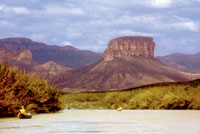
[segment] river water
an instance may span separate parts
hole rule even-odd
[[[200,111],[179,111],[157,110],[125,110],[121,111],[111,110],[65,110],[59,113],[49,114],[44,114],[34,115],[32,119],[26,119],[8,118],[0,119],[0,134],[63,134],[124,134],[200,134]]]

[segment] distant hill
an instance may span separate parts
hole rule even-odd
[[[104,52],[104,58],[95,64],[70,71],[64,72],[56,77],[53,84],[60,88],[62,92],[75,92],[100,91],[104,91],[119,90],[136,87],[149,84],[155,83],[166,82],[187,81],[195,79],[200,77],[200,75],[196,75],[188,74],[178,71],[167,66],[162,63],[154,57],[154,51],[155,43],[153,42],[153,38],[149,37],[126,37],[122,37],[111,40],[107,48]]]
[[[29,74],[32,73],[38,76],[51,82],[52,79],[57,75],[62,72],[66,71],[71,70],[71,69],[58,64],[52,61],[47,62],[43,64],[40,64],[33,60],[31,51],[26,49],[21,49],[17,50],[9,49],[2,45],[0,45],[0,61],[9,65],[13,66],[15,69],[20,70],[26,70]]]
[[[177,54],[173,54],[165,56],[161,56],[155,57],[165,64],[171,67],[184,72],[193,73],[200,73],[200,53],[194,54],[183,54],[175,53]]]
[[[95,53],[91,51],[84,50],[80,50],[71,46],[53,46],[38,42],[36,42],[26,38],[6,38],[4,39],[0,39],[0,45],[2,45],[9,49],[15,50],[24,49],[31,51],[33,60],[40,64],[43,64],[47,62],[52,61],[63,66],[71,68],[77,68],[94,63],[98,61],[98,60],[102,58],[102,54],[98,53]]]
[[[31,72],[38,76],[39,76],[44,79],[49,80],[47,81],[52,82],[52,80],[53,80],[55,76],[59,75],[59,73],[66,72],[66,71],[70,71],[71,69],[55,63],[56,62],[50,61],[48,62],[47,62],[43,64],[35,66],[32,68]]]
[[[198,78],[200,78],[200,76],[188,74],[181,72],[166,66],[156,59],[155,58],[135,57],[130,58],[115,58],[114,60],[110,61],[101,60],[96,64],[85,67],[68,72],[60,74],[54,81],[54,85],[60,88],[64,92],[74,92],[79,91],[77,92],[96,91],[102,91],[119,90],[141,86],[154,83],[166,82],[187,81]]]

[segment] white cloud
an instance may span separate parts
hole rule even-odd
[[[3,20],[1,21],[0,22],[0,27],[3,27],[1,26],[6,27],[4,26],[9,27],[14,27],[15,25],[15,24],[8,22],[4,20]]]
[[[136,6],[137,5],[143,6],[144,7],[159,8],[167,8],[171,6],[172,5],[174,5],[172,4],[178,0],[133,0],[129,2],[128,3],[128,4]]]
[[[13,7],[10,9],[14,11],[12,12],[15,12],[17,14],[29,14],[30,13],[26,8],[22,7]]]
[[[4,5],[0,5],[0,11],[1,11],[6,7]]]
[[[28,9],[24,7],[18,7],[12,6],[0,5],[0,11],[2,11],[7,14],[7,13],[11,14],[9,13],[14,14],[12,13],[19,15],[26,15],[30,13]]]
[[[196,24],[192,21],[188,21],[190,22],[186,22],[180,23],[172,24],[172,27],[174,27],[188,30],[193,31],[198,31],[198,27],[197,24]]]
[[[106,49],[104,48],[103,48],[102,44],[94,44],[96,45],[92,44],[84,44],[76,46],[78,48],[82,50],[91,50],[97,52],[102,52]],[[106,45],[107,45],[107,44],[106,43]]]
[[[123,26],[123,25],[127,26],[131,26],[143,24],[148,24],[148,25],[152,23],[154,23],[159,19],[161,19],[157,16],[149,15],[143,15],[139,16],[121,16],[117,18],[113,18],[109,20],[103,19],[97,20],[93,20],[89,22],[87,22],[87,24],[97,26],[117,26],[115,25],[119,26]]]
[[[108,35],[111,36],[122,36],[131,35],[150,36],[155,36],[158,34],[168,32],[173,30],[174,31],[186,31],[197,32],[199,29],[198,23],[190,19],[179,16],[173,15],[168,16],[164,16],[157,14],[153,14],[151,15],[129,16],[122,16],[118,18],[112,18],[111,20],[107,20],[103,19],[89,22],[90,27],[99,27],[99,28],[103,27],[109,29],[112,27],[116,28],[114,30],[110,30],[112,34]],[[139,30],[142,29],[142,32]]]
[[[63,46],[67,46],[68,45],[72,46],[72,43],[69,41],[63,41],[65,42],[61,42],[62,47]]]
[[[187,30],[194,32],[195,32],[199,30],[198,23],[194,21],[187,18],[183,18],[183,17],[173,15],[173,16],[166,17],[162,17],[161,20],[158,21],[158,23],[161,23],[156,26],[160,29],[166,30],[164,29],[166,29]],[[166,19],[167,21],[167,22],[165,21]]]
[[[128,29],[123,29],[125,30],[116,30],[113,32],[120,34],[122,36],[154,36],[154,34],[152,33],[147,33],[139,32]]]
[[[166,8],[170,6],[172,2],[171,0],[151,0],[150,2],[153,7],[160,8]]]
[[[116,24],[121,25],[125,24],[128,25],[132,25],[139,26],[143,25],[143,28],[144,26],[146,30],[150,30],[149,29],[156,31],[154,30],[162,31],[174,29],[179,30],[188,30],[194,32],[199,30],[199,28],[198,23],[190,19],[174,15],[168,16],[163,16],[156,14],[157,15],[154,14],[150,15],[132,16],[122,16],[115,20],[109,21],[111,22],[107,21],[110,23]],[[127,32],[127,31],[123,33],[133,33],[134,35],[134,32],[130,31]],[[106,21],[105,23],[102,24],[106,24]],[[113,24],[109,24],[111,25]]]
[[[127,24],[128,23],[133,23],[131,24],[135,23],[139,23],[137,22],[142,23],[149,23],[153,22],[158,18],[156,16],[148,15],[143,15],[139,16],[122,16],[119,18],[113,21],[117,21],[118,23],[122,23],[123,25],[123,23]]]
[[[47,13],[52,14],[56,14],[61,15],[65,14],[78,15],[83,15],[86,13],[80,8],[75,8],[71,7],[71,8],[59,6],[57,5],[47,5],[49,6],[45,6],[44,9]]]

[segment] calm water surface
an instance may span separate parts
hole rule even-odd
[[[32,119],[26,119],[8,118],[0,119],[0,134],[58,134],[62,133],[69,134],[200,134],[200,111],[178,111],[140,110],[126,110],[122,111],[108,110],[65,110],[61,112],[54,114],[46,114],[34,115]]]

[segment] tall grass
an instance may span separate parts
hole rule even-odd
[[[156,84],[139,88],[131,89],[130,89],[126,91],[104,92],[100,93],[82,93],[66,94],[61,97],[62,101],[65,103],[67,108],[70,109],[115,109],[119,107],[120,106],[124,109],[196,109],[200,110],[200,80],[195,80],[195,81],[184,83],[164,83]]]
[[[59,95],[57,89],[48,84],[47,82],[37,77],[32,75],[28,76],[25,71],[16,72],[14,68],[13,68],[1,63],[0,66],[0,116],[15,116],[22,105],[26,107],[27,109],[28,110],[34,113],[49,112],[53,112],[58,110],[62,107],[60,107]]]

